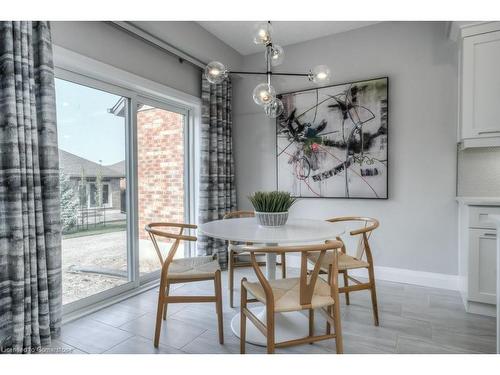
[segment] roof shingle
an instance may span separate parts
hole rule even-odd
[[[100,169],[102,177],[124,178],[125,176],[124,162],[119,162],[110,166],[104,166],[73,154],[59,148],[59,158],[60,168],[64,173],[70,177],[80,177],[83,169],[86,177],[95,177]]]

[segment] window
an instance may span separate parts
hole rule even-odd
[[[102,202],[105,207],[108,207],[109,203],[110,205],[109,195],[110,191],[109,188],[109,184],[103,184],[102,189]]]
[[[87,195],[85,198],[85,202],[87,202],[87,207],[90,208],[102,207],[105,208],[112,208],[112,203],[110,206],[110,200],[109,196],[110,192],[109,183],[102,183],[98,184],[94,182],[90,182],[85,188],[83,193]],[[99,196],[101,196],[101,201],[97,201]]]

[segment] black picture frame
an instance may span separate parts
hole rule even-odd
[[[326,89],[332,87],[363,83],[363,82],[386,79],[387,95],[387,123],[386,146],[387,152],[386,171],[385,175],[386,175],[386,197],[358,197],[340,196],[336,197],[330,196],[319,197],[309,196],[302,196],[292,195],[293,197],[303,199],[344,199],[351,200],[355,199],[368,200],[388,200],[390,196],[389,174],[390,168],[390,138],[389,134],[390,114],[390,84],[388,75],[378,77],[345,82],[337,83],[317,88],[308,88],[285,92],[278,94],[277,97],[281,99],[283,96],[293,94],[311,91],[315,91],[319,89]],[[276,166],[275,170],[276,180],[276,189],[280,190],[279,179],[279,169],[278,156],[279,158],[278,143],[279,117],[277,118],[275,124],[275,154]]]

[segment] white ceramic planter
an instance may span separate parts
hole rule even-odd
[[[259,212],[255,211],[255,216],[259,224],[264,227],[278,227],[283,226],[286,224],[288,217],[288,212],[269,213],[265,212]]]

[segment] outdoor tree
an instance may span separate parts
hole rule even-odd
[[[78,218],[78,198],[76,195],[70,180],[62,171],[59,175],[60,189],[61,219],[62,223],[62,229],[63,233],[66,233],[75,227],[76,227]]]
[[[78,187],[79,197],[80,211],[84,212],[83,211],[83,209],[86,208],[87,204],[87,198],[86,185],[87,183],[84,169],[82,166],[81,170],[80,179]],[[81,218],[81,224],[83,227],[84,221],[84,216],[82,213]]]
[[[103,191],[102,172],[102,168],[100,167],[97,172],[96,175],[96,198],[95,203],[96,201],[96,206],[100,208],[103,204]]]

